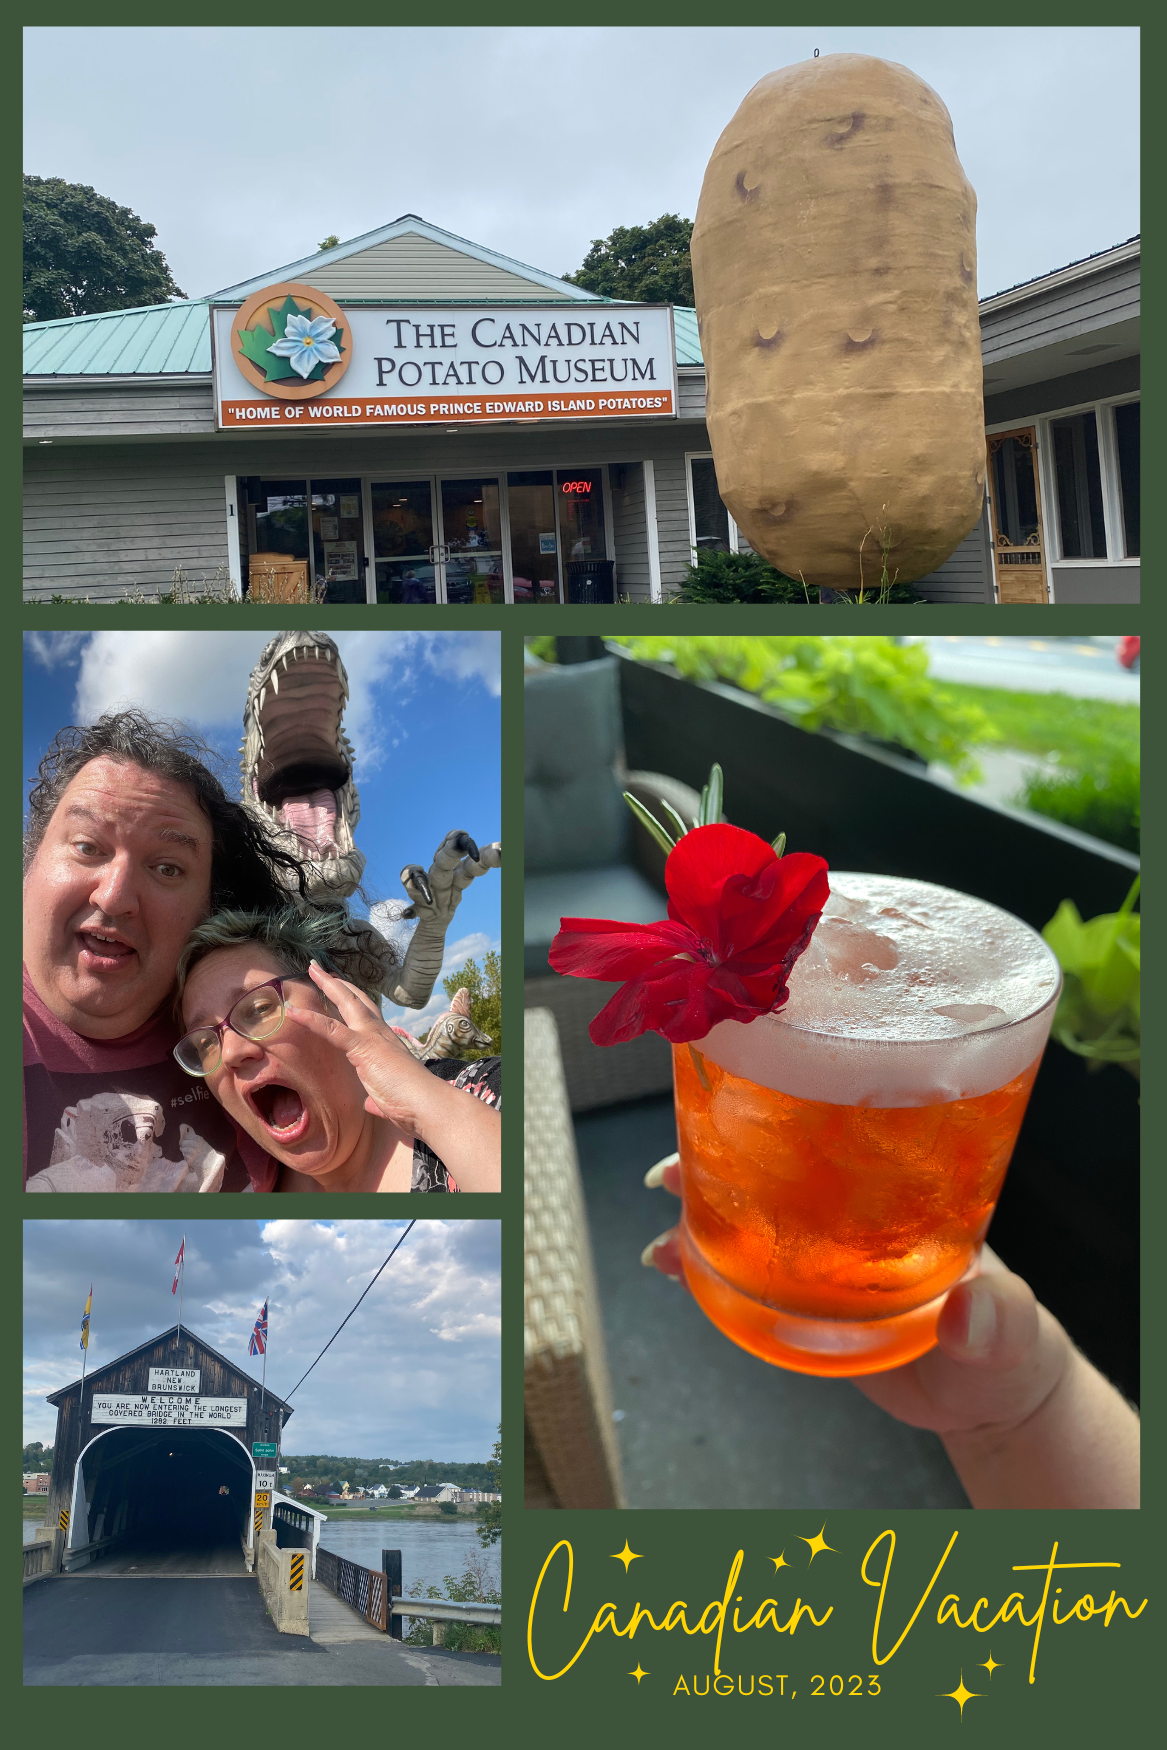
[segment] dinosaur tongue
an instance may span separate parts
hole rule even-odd
[[[319,789],[305,795],[289,797],[283,803],[280,814],[283,824],[299,838],[305,855],[313,861],[339,857],[340,853],[334,834],[336,815],[336,801],[334,793],[327,789]]]

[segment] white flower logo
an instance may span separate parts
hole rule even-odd
[[[307,317],[296,314],[287,318],[284,338],[273,343],[267,350],[274,355],[288,359],[293,369],[306,380],[318,364],[335,362],[342,356],[331,338],[335,331],[335,323],[325,315],[312,320]]]

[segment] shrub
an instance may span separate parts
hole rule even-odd
[[[713,603],[818,603],[818,591],[780,573],[758,554],[704,551],[699,554],[696,565],[690,566],[682,589],[671,598],[676,602]]]
[[[466,1556],[462,1574],[444,1576],[444,1591],[433,1585],[426,1588],[425,1597],[432,1599],[445,1598],[452,1602],[501,1603],[501,1595],[482,1555],[472,1550]],[[502,1632],[500,1626],[447,1621],[445,1625],[445,1647],[458,1651],[502,1653]],[[432,1642],[432,1619],[412,1618],[404,1640],[408,1644],[427,1646]]]
[[[887,636],[737,637],[623,637],[611,640],[627,647],[638,659],[668,662],[689,679],[725,681],[762,698],[808,730],[826,728],[858,734],[906,749],[923,759],[947,764],[958,776],[972,778],[978,775],[971,744],[997,739],[988,717],[978,706],[958,703],[928,673],[928,653],[923,645],[900,645]]]

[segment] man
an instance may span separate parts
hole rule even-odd
[[[294,858],[270,844],[260,822],[231,800],[203,762],[206,748],[187,733],[130,710],[105,715],[90,727],[63,729],[44,758],[29,803],[24,882],[25,1174],[28,1190],[242,1190],[271,1175],[267,1156],[235,1127],[203,1086],[186,1075],[170,1055],[180,1033],[170,1011],[178,955],[191,929],[213,909],[275,909],[288,899],[277,872],[290,870],[303,893],[303,876]]]

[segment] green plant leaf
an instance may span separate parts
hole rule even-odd
[[[675,848],[674,842],[663,827],[643,804],[629,793],[625,792],[623,798],[636,817],[667,855]]]

